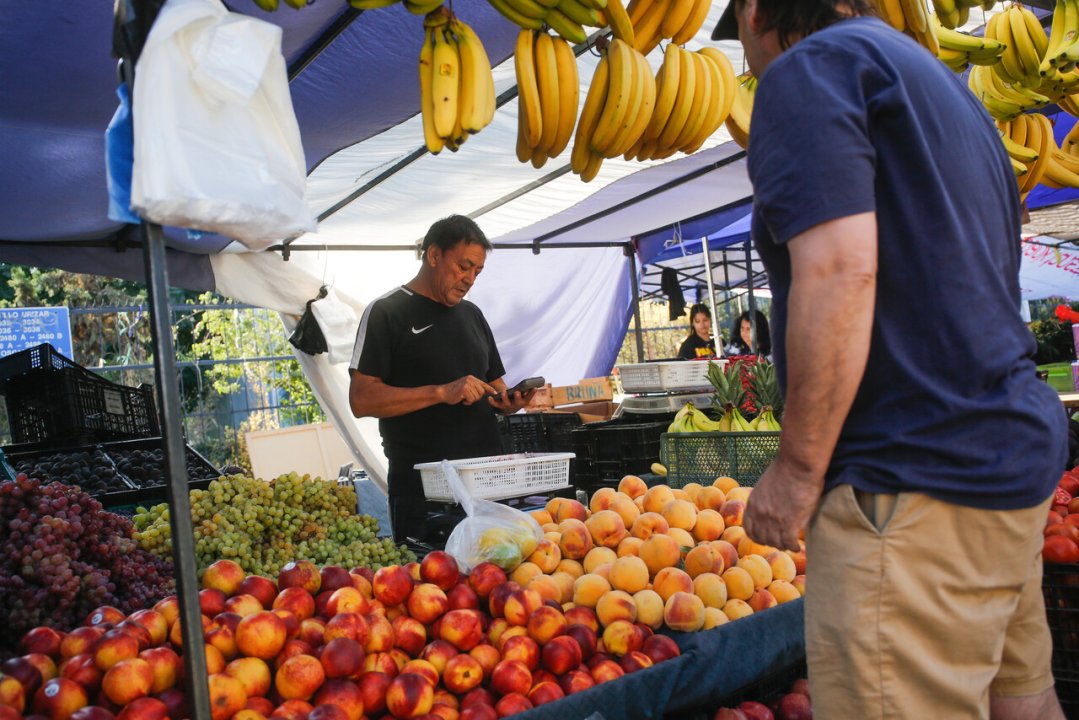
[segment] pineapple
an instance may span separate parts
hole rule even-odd
[[[729,364],[722,371],[718,365],[711,363],[708,372],[708,377],[715,390],[713,398],[713,407],[723,413],[720,422],[720,431],[742,431],[749,430],[749,424],[740,413],[739,409],[744,401],[745,391],[742,382],[742,368],[743,362],[740,360]]]
[[[775,415],[782,415],[782,397],[779,389],[775,366],[765,361],[759,361],[753,366],[751,376],[751,389],[757,400],[759,411],[758,416],[752,423],[753,429],[763,431],[778,431],[781,427]]]

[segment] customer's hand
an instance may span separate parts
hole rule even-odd
[[[781,459],[776,459],[766,470],[757,482],[749,497],[743,519],[743,526],[748,537],[757,543],[795,551],[799,550],[799,537],[806,527],[819,502],[823,486],[823,478],[810,478],[785,464]]]

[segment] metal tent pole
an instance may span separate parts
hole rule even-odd
[[[210,718],[211,712],[197,574],[184,441],[182,435],[181,408],[177,383],[177,372],[169,306],[167,272],[164,237],[160,225],[143,222],[140,228],[150,301],[150,313],[156,383],[161,405],[163,450],[168,477],[167,487],[174,568],[176,575],[185,664],[184,681],[189,712],[196,718]]]
[[[715,300],[715,293],[710,254],[707,235],[701,238],[706,274],[706,281],[709,298],[709,303],[711,315],[713,319],[712,328],[713,339],[716,346],[716,356],[722,356],[723,354],[720,339],[717,329],[716,323],[718,318]]]
[[[624,252],[628,261],[628,269],[630,277],[633,301],[634,317],[634,326],[636,345],[637,360],[640,364],[644,362],[644,356],[641,323],[639,300],[639,287],[638,283],[634,248],[630,245],[625,245]]]
[[[755,298],[753,290],[753,277],[751,253],[751,241],[748,237],[745,241],[746,268],[747,278],[747,294],[752,337],[752,344],[751,349],[753,354],[757,354],[757,329],[756,306]]]

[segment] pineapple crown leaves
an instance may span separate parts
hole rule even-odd
[[[776,411],[781,410],[782,398],[778,384],[778,380],[774,364],[766,362],[758,362],[752,367],[750,377],[751,389],[757,400],[762,412],[769,410]]]
[[[708,377],[715,391],[713,405],[721,408],[737,407],[741,405],[744,395],[744,390],[741,380],[741,375],[743,362],[738,360],[721,369],[716,363],[709,363]]]

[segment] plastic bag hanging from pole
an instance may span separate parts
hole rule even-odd
[[[526,513],[502,504],[474,497],[470,490],[449,461],[443,460],[442,465],[444,476],[454,497],[461,505],[467,517],[454,528],[445,545],[446,552],[453,556],[466,573],[482,562],[491,562],[507,572],[511,572],[534,552],[543,537],[543,532],[536,520]]]
[[[161,224],[198,229],[232,237],[251,249],[262,249],[275,242],[315,230],[317,224],[305,201],[306,164],[288,86],[285,62],[281,52],[281,29],[276,25],[228,11],[219,0],[168,0],[156,19],[136,68],[133,108],[135,133],[131,207],[145,219]]]
[[[301,351],[309,355],[315,355],[327,352],[328,346],[324,335],[318,323],[312,308],[312,304],[325,297],[327,293],[327,286],[322,286],[317,297],[307,301],[306,308],[292,333],[288,339],[291,344]]]

